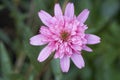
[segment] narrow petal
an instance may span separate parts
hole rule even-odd
[[[74,7],[73,3],[68,3],[65,9],[65,16],[72,18],[74,17]]]
[[[57,51],[56,49],[54,57],[56,59],[60,57],[60,53],[58,49]]]
[[[87,44],[95,44],[100,43],[100,38],[98,36],[91,34],[86,34],[85,37],[87,40]]]
[[[64,24],[63,15],[61,8],[59,4],[55,4],[54,11],[55,17],[57,20],[58,21],[54,23],[55,25],[55,23],[58,24]],[[60,23],[57,23],[58,22]]]
[[[63,72],[68,72],[70,65],[70,60],[68,56],[64,56],[61,60],[60,58],[60,65]]]
[[[33,45],[40,46],[38,45],[43,45],[47,43],[48,42],[44,41],[45,39],[43,35],[39,34],[35,36],[34,35],[31,39],[30,37],[30,44]]]
[[[50,46],[46,46],[40,53],[38,57],[38,61],[41,62],[42,62],[47,59],[52,52],[52,50]]]
[[[76,53],[72,55],[71,58],[73,62],[77,67],[81,69],[83,67],[84,67],[85,64],[83,59],[81,55]]]
[[[55,4],[54,11],[55,16],[57,17],[61,17],[62,16],[62,12],[61,8],[59,4]]]
[[[46,36],[48,36],[52,34],[48,27],[42,26],[41,27],[39,31],[40,33]]]
[[[59,54],[57,53],[55,53],[54,57],[55,59],[59,58]]]
[[[78,15],[77,19],[82,23],[84,23],[88,17],[89,13],[89,10],[87,9],[85,9]]]
[[[92,52],[92,49],[89,47],[85,45],[84,47],[83,45],[83,50],[90,52]]]
[[[53,17],[46,12],[42,10],[38,13],[38,15],[43,23],[47,26],[50,26],[51,22],[50,24],[50,21],[52,18]]]

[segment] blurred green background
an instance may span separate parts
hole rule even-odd
[[[0,80],[120,80],[120,0],[0,0]],[[59,66],[59,60],[52,59],[51,55],[47,60],[42,63],[37,62],[37,57],[39,53],[44,46],[35,47],[30,45],[29,42],[30,37],[37,34],[40,27],[40,26],[44,24],[42,23],[38,16],[38,11],[42,10],[41,9],[46,11],[52,15],[54,15],[53,12],[54,7],[55,3],[60,3],[64,11],[65,6],[67,2],[73,2],[75,6],[75,14],[78,15],[83,9],[87,8],[90,10],[90,14],[88,19],[86,23],[89,27],[86,33],[92,33],[97,35],[101,37],[101,43],[96,45],[90,45],[90,46],[93,50],[94,51],[90,53],[83,51],[82,54],[84,58],[85,62],[85,67],[82,69],[78,69],[71,61],[71,66],[69,72],[67,73],[62,73]]]

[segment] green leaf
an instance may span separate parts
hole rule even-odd
[[[63,76],[61,71],[60,66],[59,59],[55,59],[53,60],[52,60],[51,64],[53,73],[55,77],[55,80],[61,80]]]
[[[38,46],[39,47],[37,47],[30,45],[30,41],[29,40],[32,36],[32,32],[29,27],[25,27],[23,35],[23,49],[26,54],[29,58],[32,64],[37,71],[37,72],[41,72],[40,71],[42,68],[42,63],[39,63],[37,60],[37,58],[41,49],[43,48]]]
[[[75,67],[77,66],[74,65],[72,67],[71,65],[69,72],[67,73],[63,73],[63,75],[62,80],[76,80],[76,78],[78,75],[79,69]],[[80,75],[79,74],[79,76],[80,76]]]
[[[10,80],[26,80],[22,74],[17,74],[13,73],[9,75]]]
[[[11,42],[9,38],[5,33],[6,32],[3,32],[0,28],[0,39],[6,43],[7,45],[11,45]]]
[[[3,43],[1,41],[0,44],[0,55],[1,63],[2,75],[5,77],[9,75],[12,71],[11,67],[12,69],[12,67],[8,53]]]
[[[110,17],[116,14],[119,9],[119,0],[105,0],[101,7],[102,7],[102,12],[101,10],[103,18],[106,19],[110,19]]]

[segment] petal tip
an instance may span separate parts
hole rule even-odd
[[[30,40],[30,44],[33,45],[34,45],[31,39]]]
[[[64,57],[60,60],[60,64],[62,72],[68,72],[70,67],[70,61],[69,57]]]
[[[37,59],[39,62],[43,62],[43,60],[39,59],[38,57]]]
[[[85,67],[85,63],[81,63],[81,65],[76,67],[80,68],[78,69],[83,69],[81,68]]]
[[[39,53],[39,55],[37,59],[39,62],[43,62],[45,60],[44,56],[42,57]]]
[[[101,38],[93,34],[86,34],[87,44],[97,44],[101,42],[100,40]]]
[[[52,18],[52,16],[48,13],[43,10],[40,10],[38,13],[38,15],[41,20],[46,26],[50,26],[50,21]]]
[[[82,23],[84,23],[87,19],[89,15],[89,10],[88,9],[84,9],[78,16],[77,19]]]
[[[83,9],[88,12],[89,12],[89,9]]]
[[[88,15],[90,13],[89,9],[84,9],[83,11]]]
[[[41,10],[38,12],[38,16],[42,15],[40,14],[44,12],[45,11]]]
[[[84,67],[85,65],[84,61],[82,57],[82,55],[78,54],[73,54],[71,57],[71,58],[73,62],[76,66],[77,67],[80,69]]]
[[[39,45],[34,41],[34,37],[31,37],[30,40],[30,44],[33,45]]]
[[[94,52],[93,51],[90,47],[86,46],[83,46],[83,50],[90,52]]]
[[[64,15],[70,18],[73,18],[74,16],[74,4],[69,2],[66,6]]]

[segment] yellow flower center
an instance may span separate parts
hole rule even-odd
[[[61,38],[63,41],[67,41],[69,37],[69,33],[65,31],[62,31],[61,34]]]

